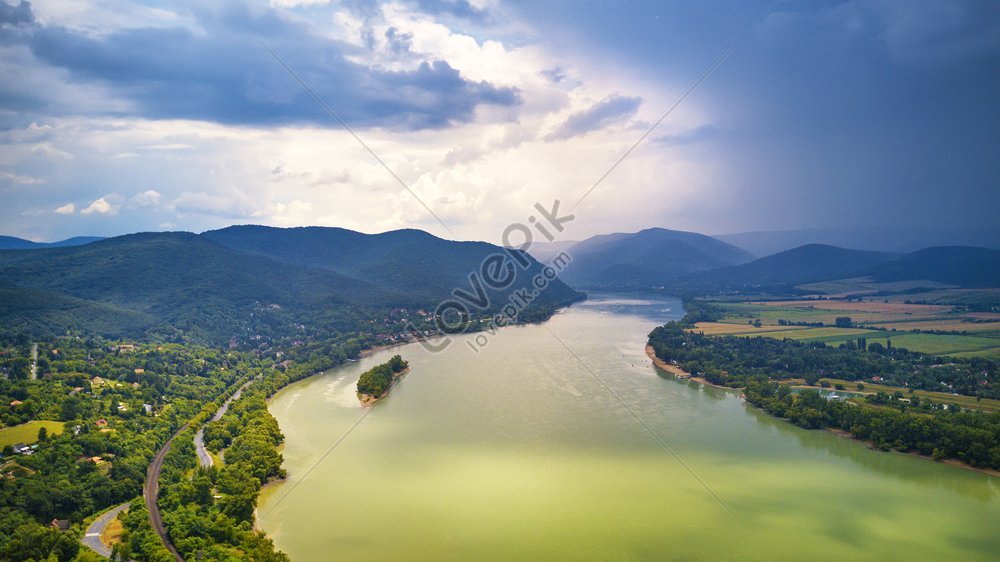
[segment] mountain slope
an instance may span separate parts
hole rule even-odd
[[[873,266],[884,263],[893,258],[893,254],[847,249],[819,244],[810,244],[758,259],[745,264],[722,268],[690,276],[684,279],[685,284],[692,287],[701,286],[716,288],[740,288],[793,287],[800,284],[853,277],[863,275]]]
[[[313,324],[333,322],[353,306],[412,304],[415,300],[332,272],[292,266],[230,250],[190,233],[146,233],[117,237],[82,246],[33,250],[0,251],[0,285],[56,296],[48,308],[12,307],[0,319],[5,327],[33,322],[27,315],[55,314],[60,310],[75,309],[91,321],[76,320],[89,328],[83,331],[106,333],[102,328],[117,314],[147,321],[146,328],[203,341],[222,342],[237,333],[262,330],[262,323],[270,323],[272,330],[309,319]],[[120,334],[133,334],[134,321],[121,322]]]
[[[701,234],[656,228],[652,228],[631,234],[619,233],[592,237],[571,247],[567,252],[573,257],[573,261],[562,276],[569,282],[584,286],[596,286],[614,288],[636,287],[658,285],[679,277],[697,272],[750,261],[753,257],[742,249]]]
[[[877,281],[926,280],[936,281],[966,287],[1000,287],[1000,251],[985,248],[954,246],[943,246],[923,249],[903,256],[895,260],[874,266],[868,270],[868,274]]]
[[[368,282],[383,289],[435,300],[446,299],[456,287],[470,290],[469,275],[480,270],[483,260],[492,255],[507,253],[502,249],[489,243],[448,241],[419,230],[400,230],[377,234],[366,234],[339,228],[318,227],[280,228],[246,225],[205,232],[202,236],[228,248],[290,264],[323,269]],[[538,302],[545,303],[565,304],[581,296],[556,279],[541,295]],[[519,273],[517,281],[511,290],[498,291],[490,300],[497,302],[504,301],[514,288],[530,287],[530,278],[540,272],[542,265],[526,254],[521,253],[530,264],[527,270]]]

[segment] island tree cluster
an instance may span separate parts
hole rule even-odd
[[[357,384],[357,392],[361,394],[372,396],[377,398],[383,396],[389,389],[395,377],[408,367],[408,363],[398,355],[394,355],[388,362],[376,366],[363,373],[360,377]]]

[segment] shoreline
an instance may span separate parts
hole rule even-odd
[[[666,362],[656,356],[652,346],[646,345],[645,350],[647,355],[653,362],[656,366],[675,375],[681,380],[689,380],[697,382],[702,385],[724,390],[736,391],[740,389],[714,384],[701,377],[696,377],[677,366]]]
[[[954,467],[981,473],[994,477],[1000,477],[1000,471],[988,468],[976,467],[957,459],[947,459],[935,460],[931,457],[917,452],[889,451],[882,451],[874,447],[873,443],[856,437],[848,431],[837,428],[827,428],[821,429],[839,437],[846,438],[865,444],[871,449],[881,452],[893,452],[912,456],[930,461],[949,465]],[[735,388],[721,386],[710,383],[702,378],[692,376],[675,365],[671,365],[656,357],[652,347],[647,344],[646,352],[656,366],[678,376],[684,376],[688,380],[692,380],[704,385],[727,390],[740,390]]]

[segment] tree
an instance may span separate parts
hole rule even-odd
[[[38,441],[45,441],[47,438],[47,430],[44,426],[39,429],[37,437]]]
[[[61,403],[61,413],[60,417],[62,421],[71,421],[80,417],[81,409],[81,399],[75,395],[69,397]]]
[[[844,316],[842,317],[837,317],[835,320],[835,326],[841,328],[850,328],[853,324],[851,317]]]

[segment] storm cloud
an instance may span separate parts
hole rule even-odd
[[[408,130],[438,128],[471,120],[478,105],[514,106],[521,102],[517,89],[466,79],[445,60],[424,60],[411,69],[390,70],[365,66],[347,59],[356,49],[350,45],[318,35],[304,24],[283,17],[270,8],[228,3],[217,9],[201,7],[194,11],[197,27],[134,28],[99,34],[53,26],[38,26],[21,37],[37,60],[46,65],[68,71],[74,82],[97,83],[125,102],[106,112],[117,115],[132,115],[156,119],[194,119],[229,124],[284,124],[309,123],[336,126],[304,89],[269,55],[265,43],[320,97],[350,124]],[[39,92],[44,99],[0,99],[6,109],[16,111],[32,110],[45,103],[44,92]],[[2,14],[18,21],[33,22],[29,6],[24,2],[16,8],[7,6]],[[405,35],[392,32],[396,50],[406,49]]]

